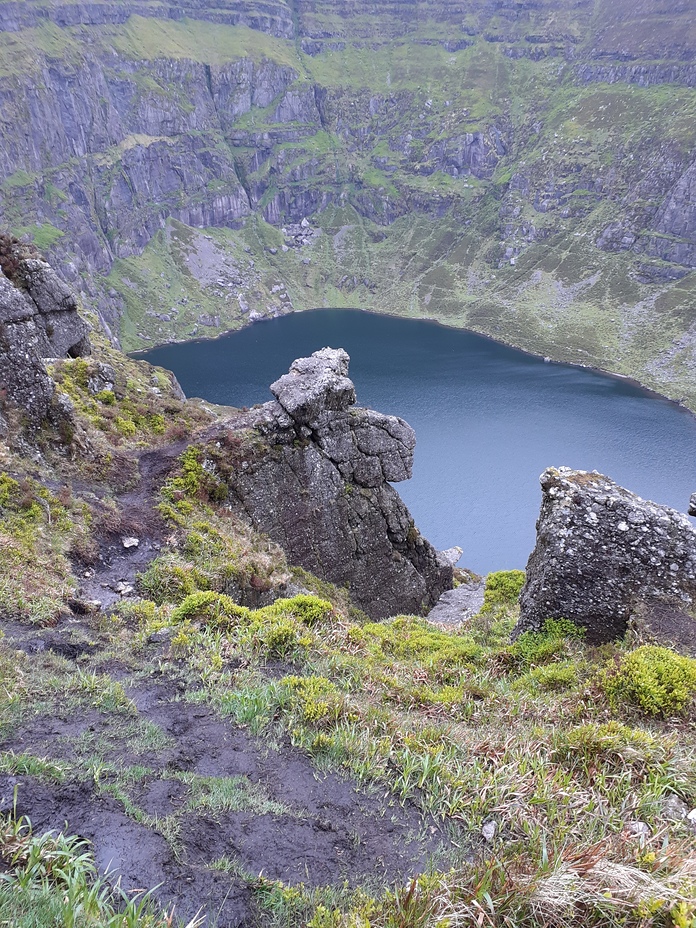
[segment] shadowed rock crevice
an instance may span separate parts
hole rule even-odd
[[[686,515],[636,496],[599,473],[549,467],[540,477],[543,497],[537,528],[537,541],[527,566],[527,580],[520,597],[520,619],[514,634],[540,629],[548,618],[565,618],[586,629],[588,641],[603,642],[622,636],[631,620],[636,619],[657,637],[684,649],[696,648],[696,620],[693,616],[696,597],[696,531]]]
[[[293,363],[289,372],[271,386],[275,399],[231,424],[240,433],[250,430],[243,441],[253,451],[226,473],[231,498],[250,517],[255,527],[267,534],[285,550],[289,560],[339,585],[348,587],[353,601],[375,619],[401,613],[424,613],[452,583],[452,567],[418,531],[406,506],[389,483],[410,478],[416,435],[404,420],[355,406],[355,388],[347,375],[349,358],[344,350],[324,349]]]

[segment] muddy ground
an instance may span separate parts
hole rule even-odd
[[[423,871],[444,840],[434,823],[424,822],[415,806],[399,804],[392,796],[370,793],[335,773],[319,772],[310,759],[283,740],[270,745],[204,706],[185,701],[183,684],[156,672],[145,683],[130,676],[115,660],[97,668],[122,684],[138,711],[112,713],[95,708],[31,715],[0,746],[0,750],[52,760],[68,771],[61,780],[48,776],[0,776],[0,803],[9,804],[17,787],[16,814],[29,816],[35,831],[64,830],[90,840],[99,869],[128,892],[156,887],[154,895],[167,911],[175,906],[177,916],[188,920],[203,910],[208,924],[224,928],[258,925],[262,920],[256,891],[257,877],[314,887],[363,884],[373,891]],[[7,643],[38,658],[52,648],[66,659],[79,658],[86,627],[74,622],[71,628],[27,632],[17,625],[6,627]],[[238,790],[231,808],[216,808],[208,778],[233,778]]]
[[[159,553],[170,530],[157,513],[158,490],[186,443],[182,442],[140,455],[138,485],[117,496],[118,520],[98,534],[98,552],[91,562],[73,564],[79,586],[71,611],[52,628],[35,628],[0,618],[7,646],[26,653],[25,661],[50,674],[50,661],[67,661],[71,669],[97,673],[121,685],[131,703],[111,708],[53,696],[37,712],[35,703],[0,744],[0,750],[62,765],[63,774],[0,775],[0,811],[11,812],[16,801],[16,814],[28,816],[35,831],[64,830],[90,841],[99,870],[128,892],[151,889],[161,906],[186,921],[202,911],[209,926],[229,928],[262,924],[258,877],[292,886],[322,887],[360,884],[375,892],[424,870],[443,845],[443,835],[431,821],[424,821],[415,805],[401,805],[391,794],[369,792],[335,773],[320,772],[309,758],[293,748],[285,735],[262,740],[205,706],[186,699],[191,680],[175,679],[176,668],[165,660],[166,672],[160,670],[169,642],[149,640],[140,662],[124,663],[114,655],[109,635],[102,632],[105,612],[116,602],[135,594],[136,578]],[[264,669],[268,677],[281,676],[294,668],[270,664]],[[138,539],[138,545],[123,546],[129,535]]]
[[[158,491],[179,455],[187,446],[187,442],[182,441],[140,454],[138,461],[139,478],[135,487],[115,497],[119,515],[118,524],[100,532],[98,556],[90,563],[75,562],[74,567],[79,584],[77,601],[107,609],[122,599],[134,595],[137,574],[144,571],[152,560],[157,557],[170,530],[157,511]],[[129,543],[127,539],[134,539],[138,544]]]

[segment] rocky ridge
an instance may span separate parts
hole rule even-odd
[[[325,349],[298,360],[271,388],[276,400],[230,418],[212,408],[192,414],[204,423],[219,422],[197,439],[182,441],[191,412],[175,379],[164,370],[143,378],[135,362],[126,362],[133,370],[117,370],[100,350],[87,361],[83,356],[91,350],[86,324],[78,314],[76,296],[34,250],[7,239],[2,242],[3,273],[0,277],[0,355],[1,439],[34,455],[47,445],[48,427],[59,428],[63,452],[70,456],[79,434],[88,467],[118,467],[126,484],[140,473],[136,486],[118,494],[119,523],[136,529],[108,532],[97,561],[93,552],[87,556],[79,596],[93,609],[135,594],[138,577],[158,555],[167,531],[156,511],[158,495],[187,446],[195,458],[208,453],[201,473],[218,471],[231,505],[241,518],[281,546],[290,562],[350,590],[353,601],[376,619],[399,613],[425,613],[452,584],[452,556],[438,554],[417,530],[408,511],[390,483],[411,477],[416,435],[402,419],[355,406],[355,388],[348,376],[349,356],[342,350]],[[223,566],[222,590],[241,604],[257,606],[271,602],[285,591],[287,579],[271,551],[248,571]],[[170,429],[177,440],[161,446],[168,413],[178,416]],[[137,456],[122,454],[123,438],[136,439]],[[254,530],[239,526],[237,536],[255,538]]]
[[[595,10],[590,4],[462,4],[437,1],[383,5],[249,2],[242,4],[4,4],[0,38],[0,220],[16,232],[34,236],[127,348],[234,327],[248,320],[316,305],[361,305],[383,311],[412,311],[471,328],[553,357],[630,374],[672,396],[696,403],[690,370],[694,348],[691,313],[694,256],[693,177],[693,23],[686,10],[653,0],[638,7],[625,1]],[[206,251],[208,235],[223,254],[215,279],[190,272],[197,254]],[[313,234],[300,240],[282,231],[305,220]]]
[[[273,531],[311,540],[314,559],[354,556],[356,589],[376,616],[388,602],[387,583],[399,583],[405,608],[426,607],[461,551],[435,552],[418,534],[388,482],[410,475],[414,435],[403,421],[356,407],[345,351],[325,349],[298,361],[272,387],[276,400],[247,412],[183,400],[170,374],[117,352],[94,326],[91,357],[64,357],[42,368],[56,397],[66,397],[89,442],[78,448],[69,430],[55,443],[40,411],[8,426],[36,431],[21,443],[0,442],[0,759],[0,810],[3,826],[0,908],[5,923],[72,923],[80,912],[95,924],[140,923],[170,928],[175,917],[205,926],[236,926],[400,924],[414,912],[418,922],[480,921],[482,885],[489,910],[510,924],[579,924],[588,928],[689,921],[695,912],[693,886],[696,661],[629,639],[598,649],[555,629],[511,643],[500,636],[516,616],[520,571],[494,573],[485,582],[485,607],[475,616],[482,591],[477,577],[430,616],[447,623],[466,621],[456,632],[414,615],[371,623],[352,606],[348,592],[288,566],[280,549],[239,516],[256,504]],[[684,550],[692,543],[677,515],[634,499],[601,476],[563,471],[547,479],[564,509],[604,507],[586,544],[610,540],[609,556],[639,589],[647,574],[636,532],[666,530],[665,553],[687,580],[694,576]],[[2,310],[41,353],[62,345],[71,354],[88,349],[73,304],[37,256],[12,244],[3,253]],[[574,535],[558,520],[559,559]],[[369,588],[364,563],[369,559],[385,588]],[[550,864],[547,849],[573,846],[573,855]],[[581,499],[586,484],[597,484],[603,497]],[[491,854],[496,854],[500,879],[491,880]],[[598,842],[598,810],[609,834]]]

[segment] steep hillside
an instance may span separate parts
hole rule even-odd
[[[99,312],[114,337],[128,350],[173,338],[212,335],[264,316],[323,305],[360,306],[466,326],[542,354],[629,374],[696,409],[694,299],[696,252],[696,95],[695,28],[690,4],[655,0],[600,2],[394,2],[377,6],[356,0],[273,2],[47,4],[29,1],[0,3],[0,223],[36,239]]]
[[[0,239],[0,925],[21,928],[407,928],[484,924],[494,928],[694,928],[696,915],[696,660],[663,644],[695,651],[696,534],[686,517],[638,499],[600,475],[554,468],[546,472],[537,548],[527,571],[502,571],[481,579],[456,570],[457,588],[425,618],[396,611],[425,611],[453,579],[452,551],[437,554],[417,530],[390,483],[409,477],[415,438],[407,423],[357,406],[345,351],[324,349],[296,362],[270,387],[275,399],[244,412],[185,399],[171,373],[125,356],[80,317],[78,301],[34,248]],[[668,635],[676,615],[683,639]]]

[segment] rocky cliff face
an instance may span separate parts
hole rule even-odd
[[[189,3],[165,8],[144,4],[26,3],[3,3],[0,37],[0,222],[50,249],[62,272],[99,311],[108,330],[128,348],[233,327],[249,319],[317,305],[361,305],[390,312],[410,310],[478,330],[551,356],[629,373],[669,394],[696,404],[692,305],[694,253],[694,24],[687,8],[657,0],[638,5],[622,0],[610,6],[547,0],[533,4],[456,3],[443,0],[386,4],[297,2]],[[301,243],[288,229],[308,219],[312,234]]]
[[[696,650],[696,532],[686,515],[641,499],[600,474],[552,467],[541,475],[543,499],[537,527],[537,543],[527,565],[527,579],[520,598],[520,619],[514,633],[540,629],[547,619],[565,618],[586,629],[588,641],[605,642],[623,635],[631,618],[644,623],[653,634],[683,650]]]
[[[219,435],[213,456],[224,475],[234,504],[262,531],[285,550],[289,561],[350,590],[351,599],[375,619],[401,613],[425,613],[452,584],[452,566],[417,532],[412,517],[390,483],[410,478],[416,437],[404,420],[355,406],[355,389],[348,375],[348,355],[342,350],[324,349],[294,362],[288,373],[270,387],[277,399],[228,424],[234,431]]]
[[[78,357],[90,353],[87,325],[78,314],[76,296],[36,252],[5,237],[0,237],[0,437],[8,438],[12,424],[13,440],[22,435],[30,437],[49,420],[55,424],[69,421],[71,414],[70,407],[55,401],[55,385],[45,369],[44,358]]]

